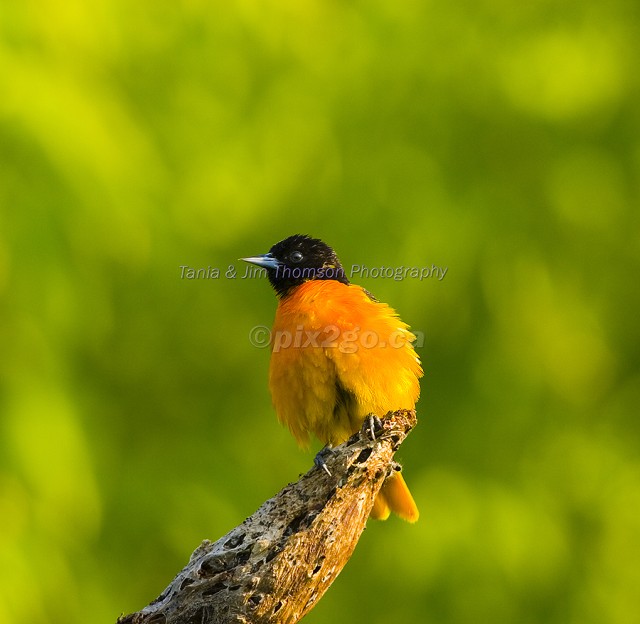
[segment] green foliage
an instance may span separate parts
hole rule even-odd
[[[273,416],[267,388],[268,352],[249,343],[250,328],[271,323],[276,302],[265,279],[227,279],[225,270],[293,232],[317,235],[335,247],[345,265],[449,267],[445,279],[356,279],[424,335],[420,425],[402,448],[401,458],[423,516],[415,527],[396,520],[370,524],[344,574],[305,621],[464,624],[482,622],[630,624],[637,622],[640,548],[639,375],[638,114],[638,7],[622,0],[517,3],[351,2],[155,2],[26,0],[2,4],[0,23],[0,624],[114,622],[119,613],[139,609],[161,591],[202,538],[218,538],[311,464],[312,453],[301,452]],[[220,268],[220,279],[182,279],[180,266]]]

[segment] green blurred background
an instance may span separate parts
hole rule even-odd
[[[425,368],[419,426],[401,449],[406,475],[423,513],[419,524],[371,522],[347,568],[305,622],[625,624],[640,622],[637,594],[640,583],[639,341],[640,191],[639,4],[622,0],[410,2],[385,0],[204,2],[7,0],[0,7],[0,623],[110,622],[156,598],[203,538],[217,539],[311,465],[312,453],[300,451],[273,415],[267,386],[268,352],[250,345],[250,328],[271,323],[276,302],[266,280],[225,279],[224,271],[240,257],[264,252],[276,241],[298,231],[320,237],[336,248],[345,265],[449,267],[444,280],[358,280],[425,336],[420,352]],[[219,280],[181,280],[180,266],[221,268]]]

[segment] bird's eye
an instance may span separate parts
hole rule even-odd
[[[290,256],[290,260],[295,263],[297,263],[301,262],[303,258],[303,254],[302,253],[298,251],[293,251]]]

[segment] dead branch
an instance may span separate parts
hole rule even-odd
[[[249,518],[214,543],[206,540],[194,551],[188,563],[158,598],[140,611],[117,619],[120,624],[293,624],[301,619],[318,601],[340,572],[350,557],[364,528],[376,495],[390,471],[400,468],[393,460],[393,455],[416,423],[415,411],[402,410],[388,414],[382,421],[382,429],[372,441],[364,429],[334,450],[326,459],[332,477],[315,467],[267,501]]]

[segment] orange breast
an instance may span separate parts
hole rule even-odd
[[[371,413],[381,416],[391,410],[414,407],[419,395],[418,379],[423,372],[411,342],[415,337],[387,304],[372,301],[361,287],[332,281],[310,281],[304,283],[279,302],[272,334],[272,352],[270,370],[270,387],[273,401],[279,420],[286,424],[301,445],[307,445],[312,433],[324,443],[337,444],[345,440],[360,427],[365,417]]]

